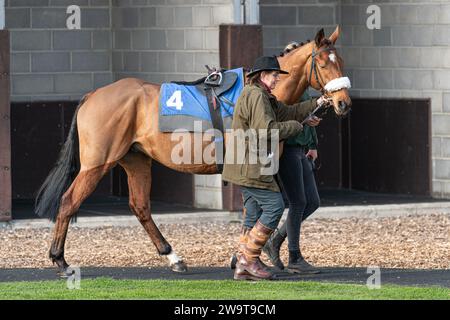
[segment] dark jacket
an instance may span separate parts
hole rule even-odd
[[[296,145],[301,146],[309,150],[317,150],[318,145],[318,141],[317,134],[315,127],[311,127],[307,125],[304,125],[303,131],[296,135],[288,139],[286,143],[288,145]],[[306,101],[310,99],[309,93],[305,92],[302,97],[300,101]]]

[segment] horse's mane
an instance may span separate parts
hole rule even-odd
[[[299,43],[295,41],[292,41],[287,44],[283,51],[282,51],[275,57],[282,57],[287,54],[311,42],[311,40],[307,39],[305,44],[304,42]],[[320,46],[325,45],[330,45],[331,43],[332,42],[328,39],[325,38],[321,40]]]
[[[306,43],[303,42],[299,43],[295,41],[292,41],[288,43],[285,47],[283,51],[282,51],[276,56],[278,57],[282,57],[287,54],[301,47],[310,42],[309,38],[306,42]]]
[[[289,53],[290,53],[310,43],[312,41],[308,39],[307,38],[306,42],[301,42],[299,43],[295,41],[292,41],[287,44],[283,51],[282,51],[277,55],[273,55],[276,57],[282,57]],[[325,38],[321,41],[320,45],[327,45],[331,44],[331,40]],[[251,69],[247,68],[244,68],[244,72],[250,72]]]

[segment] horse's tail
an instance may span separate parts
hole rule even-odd
[[[70,186],[79,170],[79,161],[77,125],[77,114],[79,109],[86,100],[90,94],[86,94],[80,101],[75,111],[67,139],[61,149],[57,162],[38,191],[35,201],[35,212],[38,216],[47,218],[50,220],[55,221],[58,213],[61,199],[63,195]]]

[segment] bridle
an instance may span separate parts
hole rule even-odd
[[[316,52],[313,47],[311,58],[312,57],[311,67],[308,79],[308,83],[311,85],[312,74],[314,73],[315,78],[320,88],[320,92],[326,97],[330,97],[330,93],[341,90],[346,88],[347,89],[351,88],[351,84],[348,77],[340,77],[332,80],[327,83],[324,82],[319,72],[317,71],[316,56],[325,51],[335,50],[335,48],[330,46],[321,49]],[[320,64],[319,66],[323,68]]]

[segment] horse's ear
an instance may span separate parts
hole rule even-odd
[[[315,37],[315,42],[317,47],[320,47],[321,43],[321,42],[325,37],[324,30],[323,28],[319,30]]]
[[[339,25],[338,24],[335,30],[331,36],[330,35],[329,39],[333,44],[335,44],[340,35],[340,32],[341,30]]]

